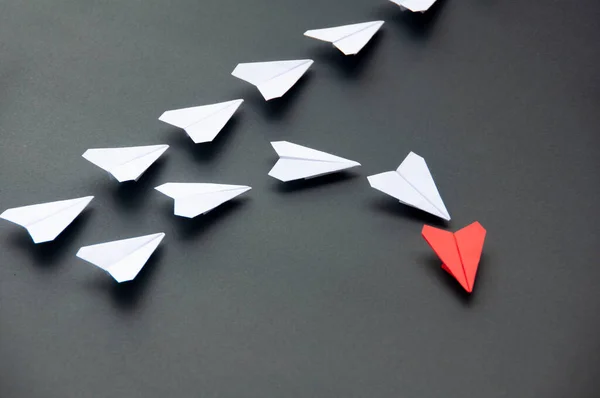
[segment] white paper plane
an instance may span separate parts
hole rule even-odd
[[[307,179],[316,177],[355,167],[360,165],[360,163],[340,157],[285,141],[270,142],[280,158],[268,174],[270,176],[284,182],[301,179]]]
[[[309,59],[297,60],[247,63],[238,64],[232,73],[233,76],[246,81],[256,86],[263,96],[267,101],[272,99],[281,97],[300,79],[313,63],[313,61]]]
[[[0,214],[0,218],[13,222],[26,228],[35,243],[40,243],[52,241],[65,229],[72,223],[77,216],[81,213],[94,197],[89,196],[80,198],[52,202],[9,209]]]
[[[226,202],[251,189],[249,186],[206,183],[167,183],[155,188],[158,191],[174,199],[174,214],[181,217],[193,218],[199,215],[204,214]]]
[[[337,48],[346,55],[356,55],[371,39],[384,23],[384,21],[372,21],[368,22],[321,29],[309,30],[304,33],[305,36],[332,43]]]
[[[101,168],[107,171],[120,182],[129,181],[137,181],[141,176],[169,147],[168,145],[152,145],[150,146],[124,147],[122,148],[108,148],[88,149],[82,156],[87,160]]]
[[[392,2],[400,6],[404,10],[408,9],[413,12],[419,12],[423,13],[429,9],[437,0],[389,0]]]
[[[402,203],[419,209],[446,220],[450,221],[450,216],[442,200],[425,161],[422,157],[412,152],[411,151],[401,164],[396,171],[391,171],[378,174],[367,177],[371,187],[383,192],[397,199]]]
[[[155,234],[87,246],[80,248],[76,255],[80,258],[89,262],[106,271],[119,283],[133,280],[141,270],[160,243],[165,236],[164,232]]]
[[[186,130],[185,131],[195,143],[201,143],[213,141],[216,136],[220,132],[243,102],[243,99],[236,100],[201,106],[165,111],[158,119],[164,122]]]

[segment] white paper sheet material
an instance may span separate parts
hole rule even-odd
[[[146,263],[165,236],[164,232],[150,235],[115,241],[88,246],[80,248],[76,255],[80,258],[89,262],[106,271],[119,283],[129,281],[134,279]]]
[[[152,145],[150,146],[124,147],[122,148],[110,148],[88,149],[82,156],[87,160],[101,168],[107,171],[120,182],[129,181],[137,181],[141,176],[169,147],[168,145]]]
[[[206,183],[167,183],[155,188],[158,191],[174,199],[174,214],[182,217],[193,218],[201,214],[205,214],[211,210],[251,189],[252,188],[248,186]]]
[[[301,179],[307,179],[336,172],[358,166],[360,166],[360,163],[340,157],[285,141],[270,142],[280,158],[268,174],[270,176],[284,182]]]
[[[216,136],[220,132],[243,102],[243,98],[230,101],[201,106],[165,111],[158,119],[162,121],[185,130],[195,143],[201,143],[213,141]]]
[[[397,199],[402,203],[419,209],[446,220],[450,221],[450,216],[442,200],[425,161],[422,157],[412,152],[411,151],[401,164],[396,171],[390,171],[367,177],[371,187],[381,191]]]
[[[346,55],[355,55],[367,44],[384,23],[384,21],[373,21],[323,29],[309,30],[304,33],[305,36],[332,43],[337,48]]]
[[[437,0],[389,0],[392,2],[400,6],[403,10],[407,9],[413,12],[420,12],[422,13],[428,10]]]
[[[84,210],[94,197],[90,196],[79,198],[52,202],[9,209],[0,214],[0,218],[13,222],[26,228],[35,243],[40,243],[52,241]]]
[[[311,59],[297,60],[247,63],[238,64],[232,73],[233,76],[246,81],[256,86],[263,96],[267,101],[272,99],[281,97],[300,79],[313,63]]]

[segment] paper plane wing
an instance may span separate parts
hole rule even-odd
[[[309,30],[304,33],[305,36],[332,43],[336,47],[346,55],[353,55],[358,53],[371,39],[374,35],[383,25],[384,21],[373,21],[368,22],[342,26],[322,29]]]
[[[82,156],[87,160],[110,173],[120,182],[129,181],[137,181],[146,170],[168,149],[169,145],[153,145],[149,146],[128,147],[118,148],[108,148],[88,149]]]
[[[479,222],[475,222],[454,233],[466,278],[471,289],[473,288],[486,234],[486,231]]]
[[[284,182],[300,179],[306,179],[316,177],[354,167],[360,166],[360,163],[340,157],[285,141],[270,142],[280,158],[268,174],[270,176]]]
[[[472,293],[486,232],[479,222],[475,222],[454,233],[429,226],[423,226],[422,235],[427,242],[437,255],[443,261],[442,268],[452,275],[461,285],[467,292]]]
[[[403,9],[407,9],[413,12],[424,12],[428,10],[437,0],[389,0],[398,5]]]
[[[87,261],[106,271],[119,283],[132,280],[136,277],[147,261],[156,249],[164,237],[164,232],[150,235],[104,243],[83,247],[76,253],[77,257]]]
[[[267,62],[244,63],[238,64],[232,73],[233,76],[246,81],[256,86],[266,100],[282,97],[304,74],[309,69],[313,61],[305,58],[304,60],[277,61]]]
[[[411,152],[405,159],[396,171],[386,172],[368,177],[369,182],[372,187],[394,197],[405,204],[419,209],[446,220],[450,220],[450,216],[440,196],[436,186],[427,166],[423,158]]]
[[[35,243],[41,243],[54,240],[85,208],[92,200],[93,196],[92,196],[33,205],[9,209],[0,214],[0,218],[25,227]]]
[[[236,100],[201,106],[180,109],[167,111],[160,116],[159,120],[185,130],[195,143],[200,143],[213,141],[216,136],[220,132],[243,102],[243,99]]]
[[[422,235],[423,237],[442,261],[442,268],[452,275],[461,285],[465,290],[469,292],[471,291],[465,275],[454,235],[453,233],[429,226],[425,225],[422,230]]]
[[[174,214],[183,217],[192,218],[205,213],[234,198],[251,189],[251,187],[238,185],[234,185],[203,183],[166,183],[154,189],[174,199],[175,205]]]

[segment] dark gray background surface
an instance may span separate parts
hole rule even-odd
[[[446,0],[425,16],[406,14],[385,0],[203,0],[126,0],[107,2],[68,0],[4,0],[0,5],[0,209],[95,194],[91,207],[53,243],[35,246],[25,231],[5,221],[0,224],[0,392],[2,398],[127,397],[340,397],[401,398],[597,397],[600,390],[600,268],[599,261],[600,127],[600,3],[596,1],[537,1]],[[419,233],[423,224],[445,225],[370,188],[365,176],[396,168],[410,150],[425,157],[453,219],[446,227],[454,231],[477,219],[489,230],[474,295],[468,298],[445,272]],[[80,246],[163,231],[167,234],[160,249],[133,283],[118,285],[107,274],[74,256]],[[269,143],[273,140],[287,140],[362,162],[352,173],[284,186],[266,175],[277,158]],[[151,188],[168,181],[248,184],[254,189],[244,198],[194,221],[173,217],[171,201]],[[163,143],[172,145],[165,155],[137,184],[118,184],[80,156],[88,148]],[[195,146],[185,133],[156,120],[164,110],[234,99],[246,100],[236,117],[212,144]],[[313,57],[314,67],[283,99],[266,103],[254,87],[229,75],[237,63]],[[302,37],[304,30],[375,19],[386,20],[383,29],[359,56],[346,58],[328,44]]]

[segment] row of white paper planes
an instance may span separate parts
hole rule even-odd
[[[313,63],[311,59],[245,63],[238,64],[231,74],[256,86],[265,99],[269,100],[282,97],[303,76]],[[226,120],[233,114],[242,100],[237,100],[229,102],[198,107],[181,109],[167,112],[162,116],[161,120],[185,129],[196,143],[212,141]],[[355,55],[367,44],[384,23],[384,21],[372,21],[361,23],[306,31],[303,35],[331,43],[346,55]],[[403,9],[415,12],[426,12],[436,0],[391,0]]]
[[[397,170],[368,177],[371,186],[397,198],[401,202],[428,212],[446,220],[450,218],[423,158],[411,152]],[[76,254],[110,273],[119,282],[133,280],[164,237],[164,233],[150,235],[83,247]],[[25,227],[35,243],[52,242],[84,210],[94,197],[72,199],[8,209],[0,217]],[[281,158],[268,174],[282,181],[312,178],[359,166],[357,162],[291,143],[282,141],[271,143]],[[155,189],[175,199],[175,215],[191,218],[204,214],[252,188],[246,186],[199,183],[166,183]],[[220,103],[163,112],[159,120],[184,129],[195,143],[211,142],[231,118],[244,100],[240,99]],[[313,60],[294,60],[239,64],[231,74],[249,82],[257,87],[266,100],[281,97],[299,80],[312,64]],[[120,182],[137,180],[167,149],[168,145],[91,149],[84,153],[83,157],[107,171]],[[306,36],[332,43],[346,55],[356,55],[383,25],[383,20],[307,31]],[[425,12],[437,0],[391,0],[402,8],[417,12]]]
[[[417,208],[446,220],[451,220],[424,159],[411,151],[397,169],[367,177],[372,187],[398,199],[402,203]],[[131,280],[136,276],[163,238],[165,233],[157,234],[82,247],[76,255],[107,271],[119,282]],[[85,197],[8,209],[1,214],[1,218],[25,227],[35,243],[51,242],[86,208],[94,196]],[[283,182],[312,178],[360,166],[360,163],[317,150],[284,141],[271,143],[280,158],[268,174]],[[251,189],[249,186],[206,183],[166,183],[155,188],[162,193],[174,199],[174,213],[179,216],[192,218],[207,212]],[[137,180],[167,149],[168,145],[122,148],[90,149],[84,153],[84,157],[113,175],[119,182]]]

